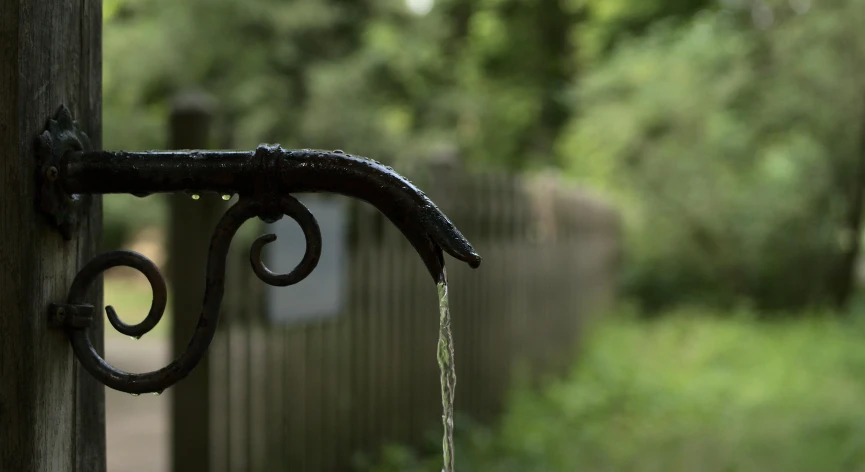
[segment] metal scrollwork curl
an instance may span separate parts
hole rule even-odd
[[[320,258],[322,242],[319,226],[314,217],[302,203],[290,196],[281,196],[273,199],[243,198],[226,212],[215,228],[208,252],[204,301],[198,324],[186,349],[168,365],[158,370],[144,373],[130,373],[122,371],[107,363],[94,347],[87,329],[87,323],[66,324],[76,357],[91,375],[110,388],[132,394],[159,393],[187,376],[203,358],[215,334],[225,285],[226,260],[231,241],[242,224],[252,218],[270,216],[276,211],[293,219],[300,225],[306,240],[306,249],[303,258],[289,274],[275,274],[266,267],[260,257],[264,246],[277,238],[270,234],[259,237],[250,248],[250,261],[255,274],[265,283],[275,286],[288,286],[302,281],[314,270]],[[85,298],[88,288],[102,272],[114,267],[124,266],[139,270],[148,280],[154,292],[150,310],[144,320],[137,324],[125,324],[110,305],[105,309],[110,323],[119,332],[137,338],[152,330],[162,318],[167,302],[167,289],[164,278],[154,263],[142,255],[131,251],[112,251],[96,257],[81,269],[74,280],[65,306],[58,306],[61,312],[82,312],[86,311]]]
[[[436,284],[444,280],[444,252],[476,269],[482,258],[456,227],[418,187],[389,167],[374,160],[338,151],[287,149],[265,144],[252,151],[201,150],[132,152],[90,149],[89,140],[76,124],[67,107],[61,106],[36,141],[35,176],[40,189],[37,196],[38,208],[68,241],[77,235],[77,224],[95,195],[216,192],[222,195],[241,195],[240,200],[223,215],[212,236],[208,253],[204,299],[199,321],[186,349],[165,368],[145,373],[126,373],[108,364],[93,346],[87,328],[92,324],[94,305],[85,303],[87,288],[107,269],[120,266],[132,267],[146,276],[153,290],[153,300],[147,317],[138,324],[125,324],[111,306],[105,307],[110,324],[121,333],[138,338],[152,330],[162,318],[167,302],[167,285],[155,265],[144,256],[130,251],[114,251],[96,257],[77,274],[65,303],[48,306],[48,325],[67,331],[75,354],[87,371],[107,387],[134,394],[160,392],[187,376],[204,356],[215,334],[225,286],[226,261],[232,237],[246,220],[257,217],[269,223],[287,215],[299,224],[305,235],[306,251],[300,263],[288,274],[276,274],[266,267],[261,258],[262,249],[277,238],[272,233],[259,237],[250,248],[250,263],[258,279],[273,286],[287,286],[300,282],[316,268],[322,249],[320,229],[314,217],[292,194],[321,192],[348,196],[371,204],[395,225],[415,249]]]
[[[285,197],[280,200],[278,209],[282,214],[290,217],[296,221],[304,233],[306,245],[306,251],[302,259],[296,267],[288,274],[277,274],[268,269],[262,261],[261,252],[264,246],[276,240],[276,235],[272,234],[262,235],[253,242],[250,251],[250,261],[254,272],[258,278],[269,285],[282,287],[295,284],[306,278],[316,267],[321,255],[322,243],[320,229],[318,224],[314,217],[304,205],[292,197]]]
[[[150,310],[142,322],[132,325],[124,323],[111,305],[105,307],[106,312],[109,322],[118,332],[138,339],[153,329],[160,321],[164,313],[167,302],[167,287],[163,276],[155,264],[143,255],[132,251],[118,250],[99,255],[81,269],[74,280],[69,292],[68,303],[72,305],[83,304],[89,287],[99,274],[111,268],[123,266],[135,269],[144,275],[150,284],[153,296]]]

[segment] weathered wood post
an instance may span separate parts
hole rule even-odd
[[[74,359],[66,333],[47,327],[48,303],[64,300],[76,271],[98,251],[101,237],[101,199],[97,197],[67,242],[37,209],[34,142],[62,103],[69,107],[81,127],[89,136],[94,149],[101,149],[101,0],[53,1],[5,0],[0,3],[0,471],[105,471],[104,389]],[[91,329],[95,347],[102,351],[102,319],[100,315]],[[101,301],[101,284],[93,284],[100,292],[89,299]]]
[[[212,231],[226,207],[219,195],[203,194],[194,199],[190,195],[174,194],[170,196],[169,279],[173,289],[171,298],[173,319],[172,338],[172,354],[174,358],[185,350],[199,317],[205,282],[206,254]],[[207,355],[190,375],[171,389],[172,471],[181,472],[210,471],[209,440],[210,423],[209,378],[210,368]],[[190,92],[178,95],[173,105],[170,121],[170,147],[174,149],[207,149],[211,143],[210,133],[214,109],[213,101],[206,94]]]

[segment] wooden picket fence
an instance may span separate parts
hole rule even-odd
[[[360,453],[373,454],[388,441],[420,446],[440,434],[441,405],[436,355],[438,320],[436,288],[417,255],[396,229],[372,207],[364,203],[351,202],[349,283],[347,309],[336,318],[285,326],[271,325],[265,318],[264,285],[249,270],[246,241],[236,242],[229,267],[225,311],[207,362],[210,418],[208,437],[210,471],[348,471]],[[502,409],[516,366],[524,365],[537,378],[559,373],[573,361],[583,319],[603,310],[614,294],[620,233],[615,213],[598,201],[551,178],[526,179],[496,174],[470,174],[441,165],[409,173],[485,257],[481,268],[474,271],[450,259],[448,267],[458,375],[456,413],[484,422],[492,421]]]

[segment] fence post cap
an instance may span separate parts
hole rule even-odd
[[[213,96],[201,90],[193,89],[176,93],[173,97],[171,103],[171,114],[185,113],[213,114],[216,108],[216,101]]]

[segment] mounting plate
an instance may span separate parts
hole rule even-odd
[[[39,191],[37,195],[38,207],[59,230],[64,239],[70,240],[82,213],[89,208],[90,195],[67,194],[60,184],[62,167],[61,163],[65,155],[70,152],[90,150],[89,138],[78,127],[66,105],[61,105],[53,119],[49,120],[45,131],[38,137],[36,145],[37,164],[36,168]]]

